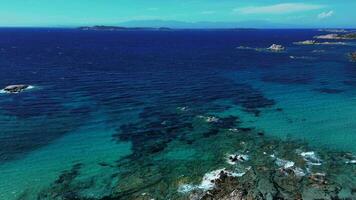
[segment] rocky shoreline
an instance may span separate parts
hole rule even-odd
[[[296,152],[295,157],[290,160],[286,160],[273,156],[260,156],[258,161],[252,161],[251,167],[241,176],[235,176],[230,172],[223,169],[219,171],[219,175],[210,181],[215,185],[212,189],[205,191],[200,190],[192,192],[189,196],[188,200],[196,200],[200,199],[209,200],[217,199],[222,200],[226,200],[231,199],[236,200],[259,199],[339,199],[351,199],[356,196],[356,188],[349,188],[345,187],[347,183],[341,183],[337,182],[338,175],[333,174],[337,171],[342,169],[350,172],[351,177],[355,176],[354,167],[355,157],[351,154],[347,153],[329,154],[321,160],[314,152]],[[273,143],[264,145],[265,150],[269,149]],[[288,144],[291,145],[298,145],[296,144]],[[241,163],[236,164],[241,166]]]

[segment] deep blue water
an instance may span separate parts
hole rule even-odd
[[[205,173],[225,165],[224,155],[237,150],[236,143],[243,140],[250,141],[251,149],[262,149],[260,143],[273,141],[279,144],[271,153],[287,157],[293,151],[281,141],[296,142],[291,146],[318,152],[327,160],[329,150],[333,152],[349,152],[355,156],[356,122],[352,120],[356,113],[355,100],[356,73],[355,64],[349,61],[347,54],[356,48],[354,41],[349,41],[344,45],[324,45],[299,46],[292,43],[309,39],[322,33],[315,30],[224,30],[136,31],[109,32],[103,31],[82,31],[71,29],[0,29],[0,87],[20,83],[29,84],[35,87],[18,94],[0,94],[0,168],[6,175],[0,175],[0,199],[66,199],[68,194],[81,198],[88,197],[99,199],[105,196],[118,196],[129,200],[144,192],[154,199],[186,198],[177,192],[180,185],[187,182],[199,182]],[[242,46],[253,48],[266,48],[275,42],[286,47],[286,51],[280,53],[236,48]],[[338,186],[347,188],[343,195],[352,195],[356,182],[352,179],[337,182]],[[355,170],[355,165],[346,165],[339,168],[347,172]],[[240,134],[226,135],[230,130],[239,130]],[[332,163],[322,169],[328,171]],[[209,120],[213,115],[219,121]],[[182,174],[187,178],[180,180]]]

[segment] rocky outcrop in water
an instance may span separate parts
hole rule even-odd
[[[21,84],[17,84],[19,85],[11,85],[7,86],[2,90],[8,93],[17,93],[21,92],[29,87],[29,85]]]
[[[285,50],[285,47],[281,46],[283,45],[272,44],[268,49],[267,47],[268,50],[275,51],[281,51]]]
[[[316,41],[314,40],[307,40],[303,41],[296,42],[293,44],[300,45],[312,45],[316,44]]]

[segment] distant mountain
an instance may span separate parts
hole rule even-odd
[[[283,24],[273,23],[266,21],[251,21],[229,22],[210,22],[206,21],[196,22],[188,22],[169,20],[134,20],[132,21],[128,21],[117,24],[120,26],[127,27],[154,27],[152,28],[166,27],[184,29],[194,29],[203,28],[201,29],[222,28],[291,28],[289,27],[299,28],[298,26],[294,26],[287,24]]]
[[[162,27],[154,28],[156,27],[132,27],[114,26],[97,25],[95,26],[86,26],[78,27],[79,30],[88,31],[118,31],[135,30],[170,30],[170,28]]]

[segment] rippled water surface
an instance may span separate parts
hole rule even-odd
[[[193,199],[216,186],[210,180],[214,175],[214,170],[225,169],[233,172],[241,183],[250,180],[253,171],[256,188],[263,197],[269,194],[290,199],[301,197],[305,199],[327,198],[322,191],[335,198],[356,198],[356,120],[356,64],[349,61],[347,54],[356,49],[356,43],[350,40],[344,45],[294,45],[293,42],[310,39],[321,32],[311,30],[295,30],[137,31],[108,32],[104,31],[82,31],[66,29],[0,29],[0,88],[13,84],[29,84],[35,87],[18,94],[0,93],[0,199],[171,199]],[[282,52],[258,51],[274,43],[281,44],[287,49]],[[230,154],[247,155],[243,162],[228,162]],[[284,182],[299,185],[293,188]],[[266,180],[264,173],[268,173],[271,178]],[[324,177],[313,179],[317,174]]]

